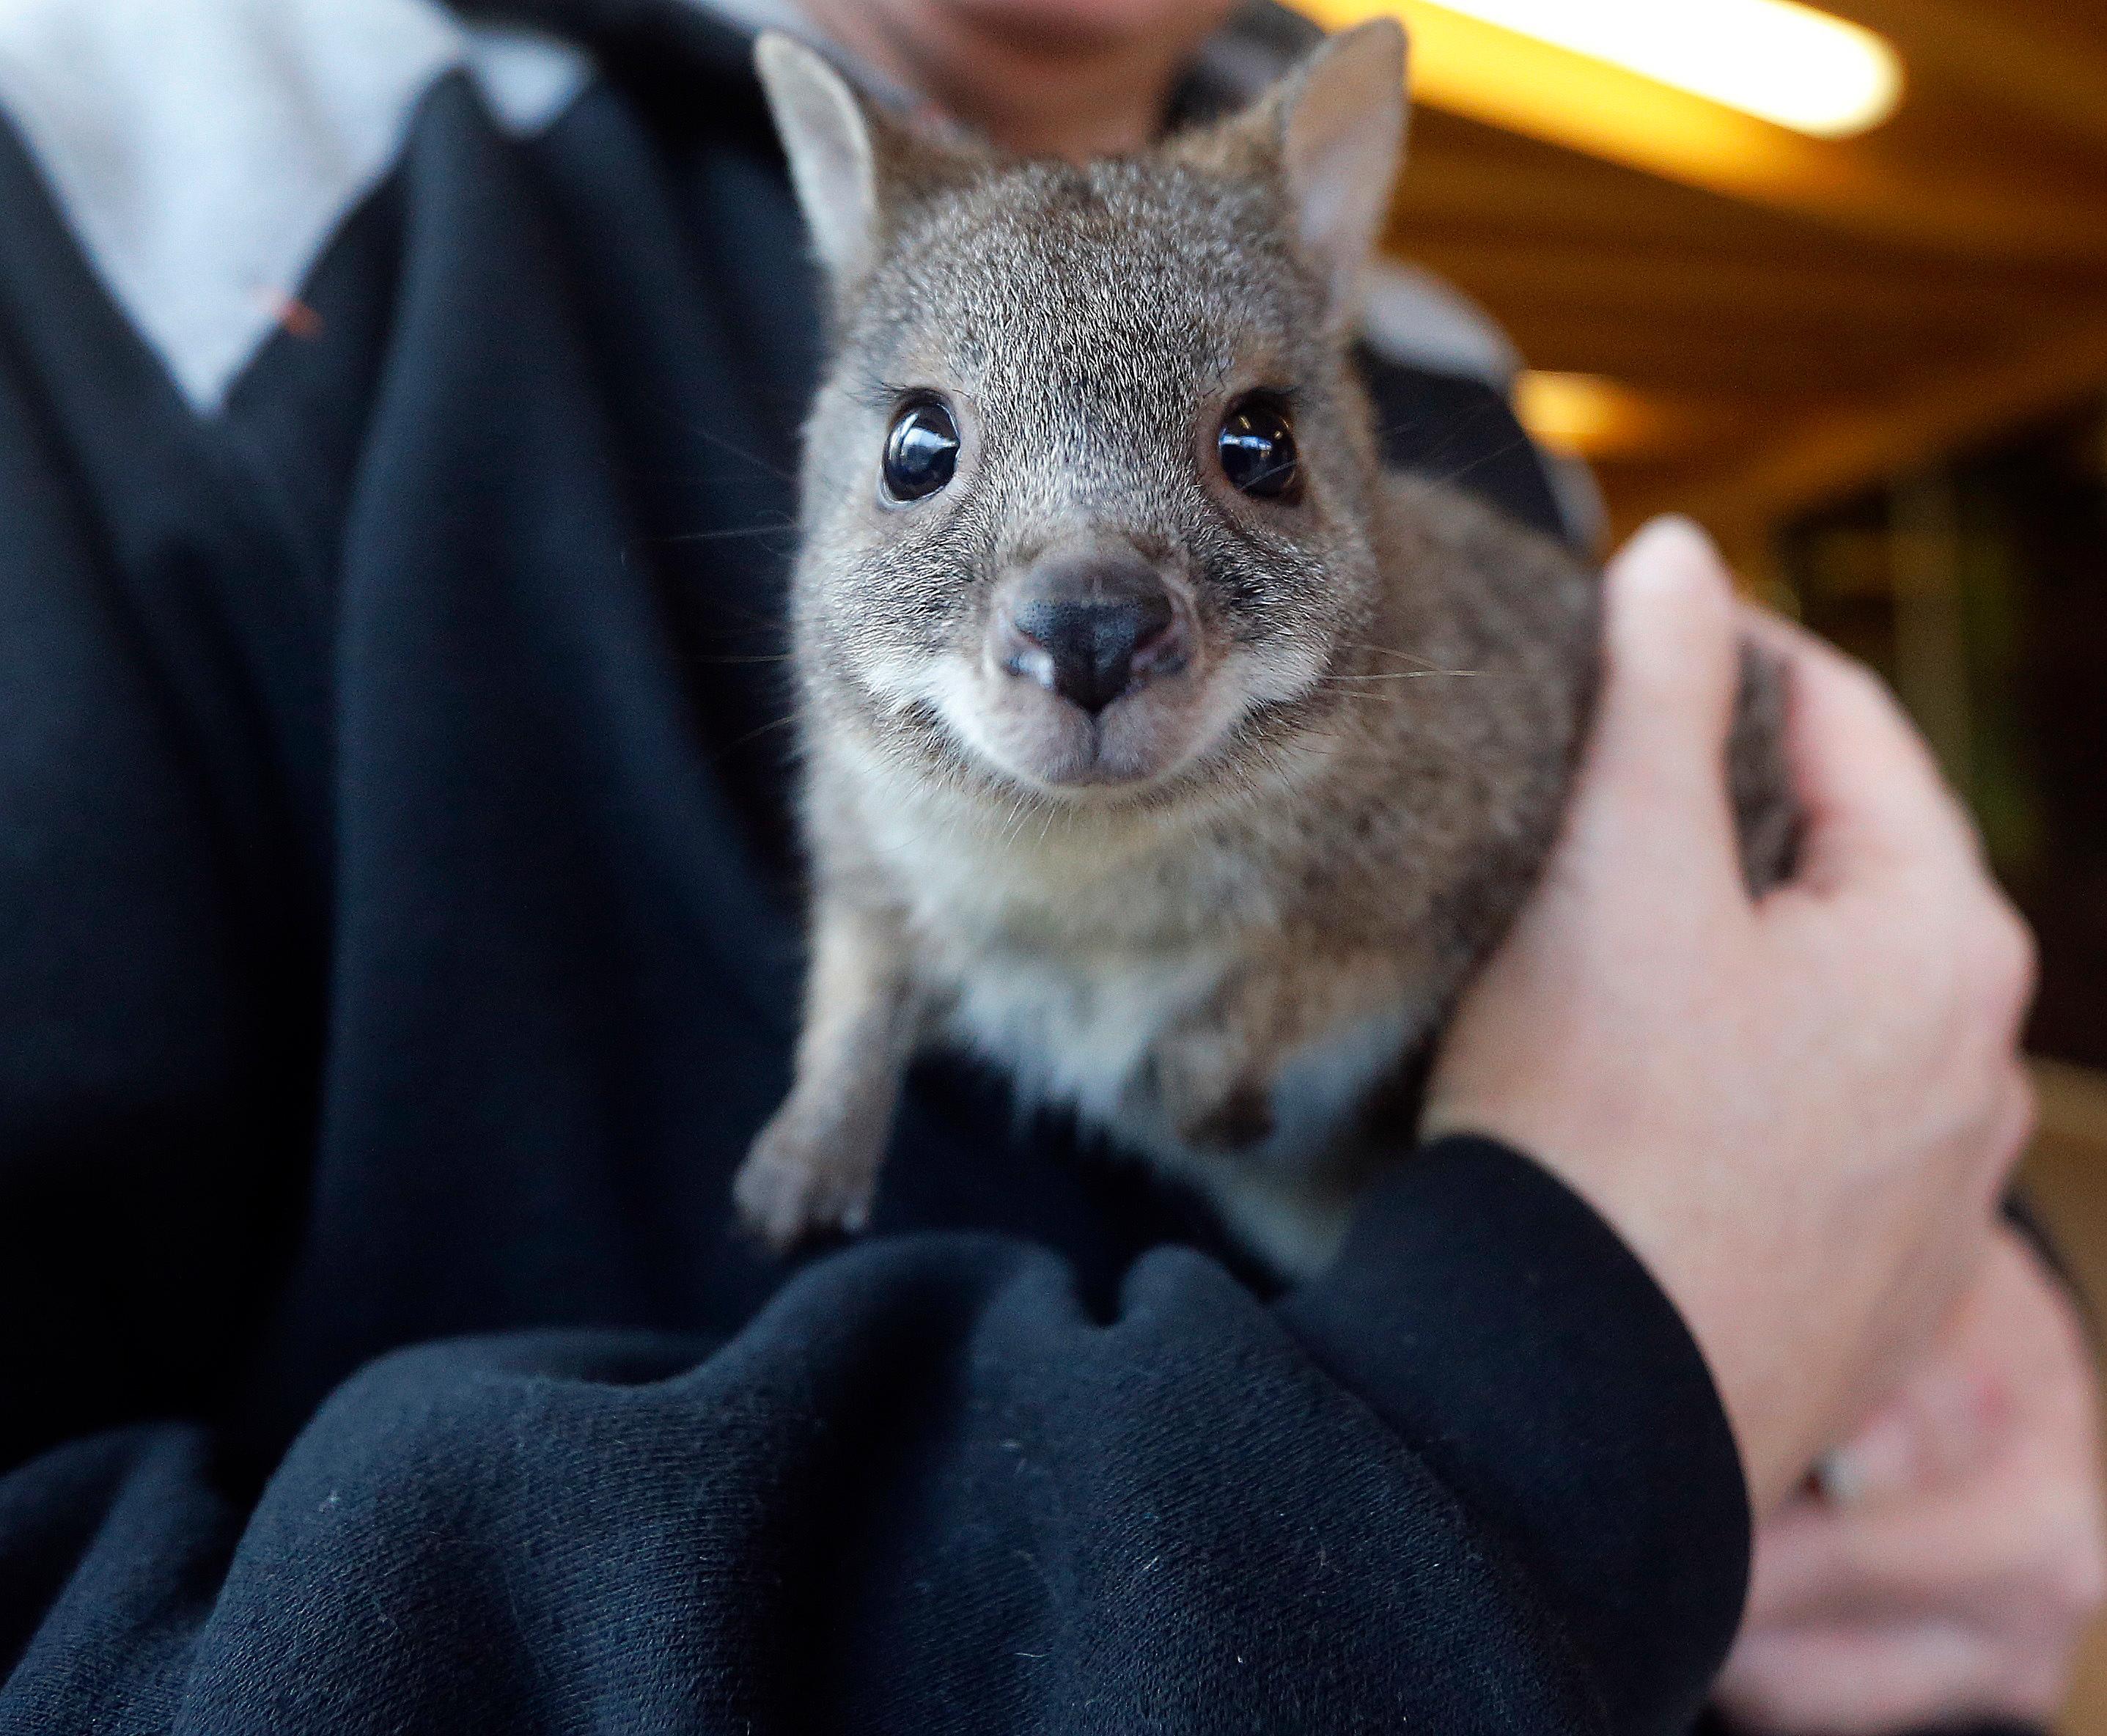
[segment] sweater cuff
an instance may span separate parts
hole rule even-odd
[[[1751,1519],[1736,1445],[1702,1354],[1675,1310],[1640,1262],[1587,1203],[1538,1164],[1490,1139],[1462,1135],[1434,1141],[1402,1164],[1364,1202],[1340,1257],[1325,1275],[1277,1304],[1283,1320],[1328,1373],[1369,1404],[1481,1519],[1491,1524],[1557,1610],[1597,1682],[1613,1731],[1658,1734],[1689,1729],[1732,1641],[1742,1610],[1750,1558]]]

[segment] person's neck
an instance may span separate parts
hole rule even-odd
[[[1036,33],[941,6],[872,3],[872,0],[802,0],[802,9],[820,29],[879,73],[1019,155],[1080,158],[1138,151],[1156,138],[1192,45],[1183,40],[1133,39],[1107,32]]]

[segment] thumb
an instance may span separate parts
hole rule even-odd
[[[1575,805],[1585,825],[1613,833],[1629,860],[1653,860],[1681,876],[1706,862],[1732,872],[1735,844],[1724,760],[1739,678],[1740,649],[1731,578],[1713,543],[1696,525],[1682,518],[1661,518],[1643,528],[1608,564],[1604,578],[1604,674]]]

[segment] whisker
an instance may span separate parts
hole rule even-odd
[[[1518,452],[1528,448],[1530,443],[1525,438],[1511,440],[1479,454],[1468,461],[1439,472],[1421,472],[1429,479],[1442,486],[1452,485],[1489,465],[1503,460]]]
[[[1431,670],[1439,667],[1411,653],[1370,642],[1346,640],[1339,641],[1343,647],[1365,651],[1372,654],[1413,664],[1422,669]]]
[[[1328,675],[1319,678],[1324,682],[1333,684],[1409,681],[1431,678],[1480,677],[1498,672],[1487,670],[1427,668],[1407,671],[1389,672],[1359,675]]]
[[[1354,701],[1367,704],[1383,705],[1402,703],[1405,697],[1403,694],[1390,691],[1360,691],[1347,690],[1335,696],[1341,700]]]
[[[735,442],[717,434],[699,424],[691,423],[687,429],[689,433],[733,456],[748,462],[772,476],[794,487],[799,479],[793,472],[775,465]]]
[[[701,530],[637,539],[640,542],[658,546],[674,545],[781,535],[793,532],[797,528],[793,519],[781,522]]]
[[[797,721],[797,713],[793,713],[764,724],[739,736],[721,750],[721,753],[729,753],[771,732],[790,726]]]

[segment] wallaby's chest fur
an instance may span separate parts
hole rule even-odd
[[[1008,1070],[1027,1099],[1062,1109],[1211,1191],[1243,1238],[1285,1269],[1314,1266],[1334,1241],[1368,1158],[1363,1106],[1438,1025],[1471,964],[1512,912],[1549,843],[1594,677],[1596,582],[1561,551],[1439,485],[1397,478],[1386,489],[1381,554],[1390,578],[1359,654],[1342,658],[1333,677],[1346,698],[1323,735],[1292,742],[1265,773],[1169,811],[1013,808],[889,767],[849,732],[816,728],[808,740],[808,834],[824,893],[902,934],[927,1039],[953,1042]],[[1241,1125],[1208,1125],[1256,1090],[1266,1101]]]
[[[1558,547],[1441,484],[1384,474],[1350,352],[1351,285],[1382,216],[1401,128],[1401,39],[1372,26],[1323,48],[1249,114],[1136,159],[1082,165],[1009,162],[960,141],[921,137],[865,108],[824,62],[780,38],[764,39],[760,64],[836,300],[835,354],[807,427],[793,623],[811,891],[811,964],[793,1088],[735,1184],[742,1214],[774,1243],[866,1221],[903,1069],[925,1043],[959,1044],[1009,1071],[1027,1100],[1073,1110],[1121,1146],[1198,1183],[1245,1240],[1290,1272],[1321,1261],[1373,1167],[1410,1144],[1411,1068],[1526,896],[1552,845],[1596,684],[1597,581]],[[1732,758],[1751,880],[1775,879],[1790,844],[1771,683],[1752,664]]]

